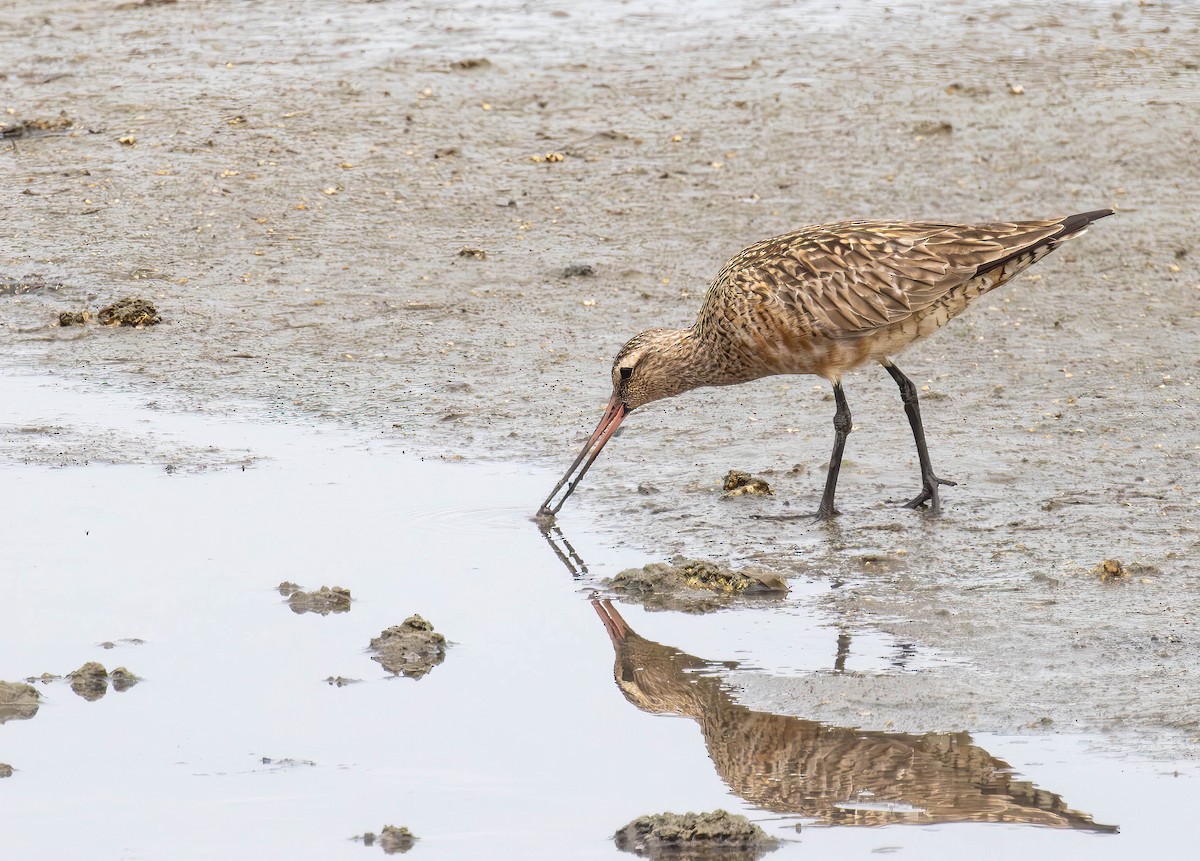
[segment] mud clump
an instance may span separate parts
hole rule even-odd
[[[63,115],[53,118],[34,118],[30,119],[0,122],[0,138],[18,138],[41,133],[63,132],[73,127],[73,120]]]
[[[344,613],[350,611],[352,600],[350,590],[339,586],[332,587],[324,586],[311,592],[305,592],[297,588],[288,595],[288,605],[295,614],[316,613],[325,616],[331,613]],[[283,591],[281,583],[280,591]]]
[[[0,682],[0,725],[9,720],[28,720],[38,712],[40,695],[37,690],[28,684],[20,683]]]
[[[458,256],[468,258],[480,260],[486,260],[488,256],[486,250],[478,248],[468,247],[463,247],[458,251]]]
[[[618,849],[658,861],[705,861],[710,858],[725,861],[755,861],[778,847],[779,842],[743,816],[719,810],[710,813],[658,814],[639,817],[615,833],[614,839]]]
[[[11,765],[4,763],[0,763],[0,778],[7,778],[13,775],[14,771]]]
[[[107,671],[103,665],[97,662],[87,662],[78,669],[67,675],[72,691],[89,702],[98,700],[106,694],[109,680]]]
[[[386,855],[404,853],[413,848],[417,839],[408,828],[403,826],[399,827],[388,825],[383,827],[379,836],[372,832],[366,832],[359,837],[355,836],[356,840],[361,839],[364,846],[373,846],[378,842]]]
[[[472,57],[453,61],[449,63],[449,68],[453,71],[466,71],[490,68],[492,64],[487,58],[479,57]]]
[[[400,625],[388,628],[370,642],[370,649],[377,654],[372,658],[393,674],[419,679],[423,677],[444,660],[446,652],[446,641],[443,635],[434,631],[432,624],[418,615],[412,615]]]
[[[407,853],[415,844],[416,838],[406,826],[399,827],[388,825],[383,828],[379,837],[379,842],[385,854]]]
[[[60,327],[81,326],[93,319],[91,313],[86,310],[82,311],[65,311],[60,313],[58,319],[58,324]]]
[[[595,268],[589,264],[577,263],[566,265],[560,275],[565,278],[578,277],[593,277],[595,274]]]
[[[723,497],[730,498],[746,495],[774,495],[774,491],[765,480],[753,476],[749,473],[735,470],[730,470],[723,480]]]
[[[751,569],[735,571],[707,561],[677,558],[668,563],[652,563],[641,568],[628,569],[601,582],[619,596],[639,604],[650,610],[674,610],[696,613],[709,612],[725,606],[742,596],[781,597],[789,591],[786,582],[777,575]]]
[[[109,684],[118,692],[125,692],[142,680],[124,667],[115,668],[110,674],[99,662],[88,662],[65,677],[70,684],[72,691],[89,702],[98,700],[106,694]]]
[[[126,297],[115,302],[99,311],[97,318],[100,323],[107,326],[128,326],[141,328],[146,326],[155,325],[161,322],[161,318],[155,306],[147,300],[131,297]]]
[[[1100,577],[1102,582],[1127,581],[1135,578],[1144,578],[1149,576],[1161,574],[1161,570],[1154,566],[1142,563],[1134,562],[1127,566],[1117,559],[1105,559],[1089,572]]]
[[[55,292],[63,289],[64,285],[60,282],[47,282],[43,276],[37,274],[21,277],[14,277],[0,274],[0,297]]]
[[[118,692],[125,692],[140,682],[140,678],[123,667],[118,667],[111,671],[109,675],[109,679],[114,690]]]

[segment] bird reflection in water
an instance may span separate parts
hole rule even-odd
[[[615,651],[615,681],[628,701],[651,714],[676,714],[693,719],[700,725],[709,754],[722,779],[736,795],[765,810],[798,815],[829,825],[879,825],[901,823],[997,822],[1017,823],[1100,832],[1117,832],[1117,827],[1095,823],[1089,815],[1069,808],[1062,798],[1015,776],[1009,765],[976,745],[967,732],[915,734],[865,731],[752,710],[734,702],[714,668],[735,668],[737,663],[715,664],[641,637],[630,628],[610,601],[592,598],[592,604],[608,632]]]

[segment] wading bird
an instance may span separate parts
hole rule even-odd
[[[817,519],[838,514],[833,501],[845,443],[851,428],[851,414],[840,382],[843,374],[871,360],[880,363],[897,383],[919,454],[922,488],[906,506],[940,508],[939,485],[955,484],[935,475],[927,449],[915,385],[891,360],[899,351],[943,326],[975,298],[1003,284],[1112,211],[1105,209],[1049,220],[966,225],[937,223],[855,221],[808,227],[751,245],[729,261],[711,284],[695,323],[685,330],[650,329],[629,340],[617,354],[611,370],[613,393],[600,421],[581,452],[538,510],[541,517],[557,513],[626,416],[637,407],[700,387],[732,385],[778,374],[814,374],[830,381],[836,403],[834,444]],[[556,505],[553,499],[566,486]]]

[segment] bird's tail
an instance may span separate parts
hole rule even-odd
[[[978,269],[975,274],[975,278],[991,272],[1000,272],[1000,277],[988,289],[1002,284],[1018,273],[1047,255],[1055,249],[1063,242],[1081,236],[1093,221],[1114,214],[1112,209],[1104,209],[1069,216],[1057,222],[1061,226],[1059,230],[1022,247],[1005,256],[989,262]],[[1055,222],[1050,222],[1044,226],[1052,227]]]
[[[1091,223],[1099,219],[1113,215],[1114,211],[1110,209],[1102,209],[1069,216],[1061,220],[1062,230],[1051,240],[1057,243],[1066,239],[1075,237],[1083,234]]]

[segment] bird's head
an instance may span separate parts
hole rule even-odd
[[[693,369],[688,367],[684,345],[691,331],[656,328],[641,333],[630,340],[618,351],[612,366],[613,397],[620,400],[627,412],[651,402],[676,395],[695,387]]]
[[[650,329],[632,338],[618,352],[612,367],[612,395],[599,423],[578,456],[538,511],[539,516],[551,516],[557,513],[628,413],[645,404],[681,393],[701,385],[690,362],[689,345],[692,335],[691,330]],[[556,505],[553,499],[565,485],[566,491]]]

